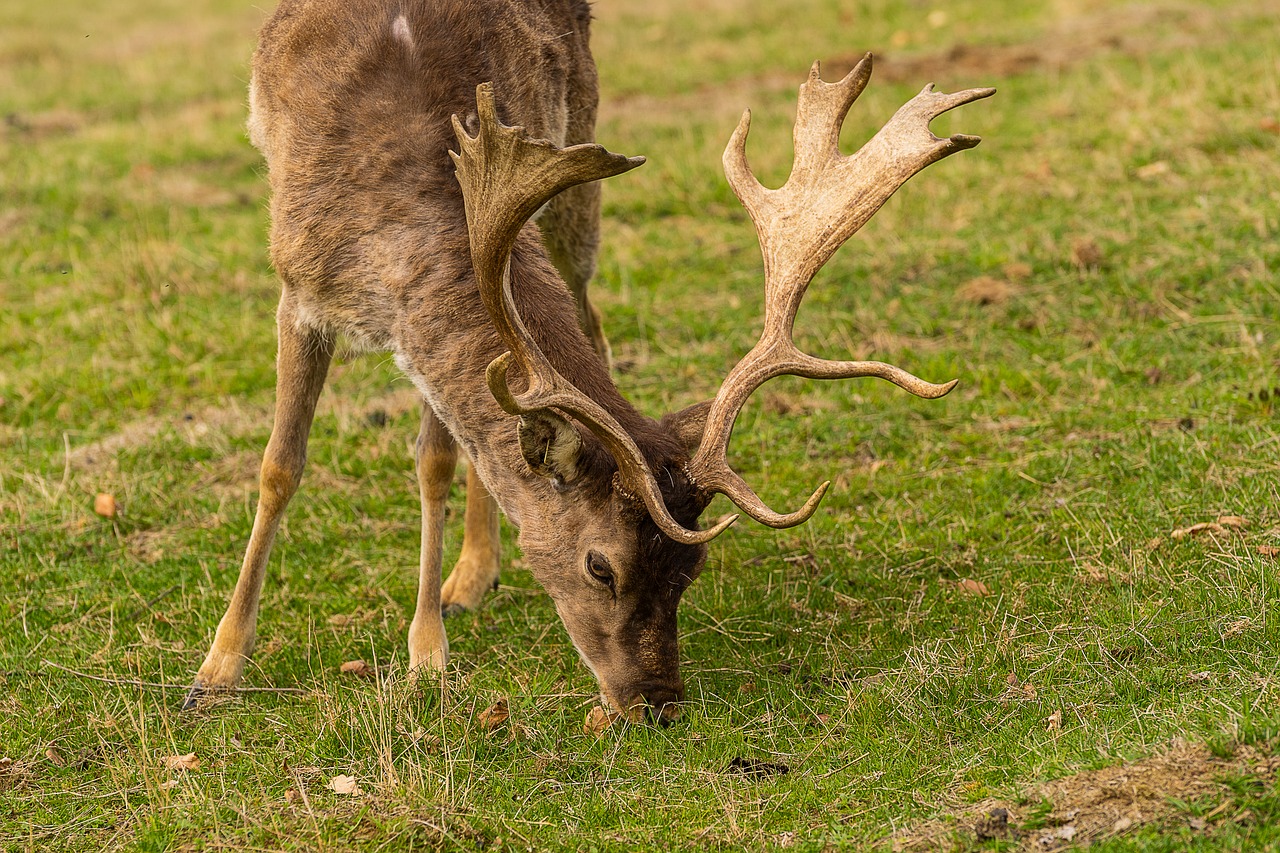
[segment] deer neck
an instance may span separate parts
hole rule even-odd
[[[505,351],[480,300],[470,268],[469,246],[463,240],[448,239],[450,251],[436,255],[438,268],[433,270],[426,285],[428,294],[412,294],[401,302],[426,306],[404,314],[396,360],[453,435],[506,515],[519,526],[524,506],[563,500],[550,480],[531,471],[520,453],[517,438],[518,418],[503,411],[487,388],[485,372],[490,362]],[[568,290],[547,257],[535,227],[527,225],[511,256],[511,287],[523,321],[557,371],[613,415],[645,451],[660,462],[682,451],[656,422],[637,411],[620,393],[590,342],[576,322],[577,309]],[[585,469],[582,487],[600,494],[607,492],[617,465],[588,432],[584,436]]]

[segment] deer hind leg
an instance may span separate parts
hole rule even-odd
[[[476,473],[474,466],[469,466],[467,475],[465,525],[464,539],[460,556],[443,587],[441,599],[442,612],[447,616],[470,610],[478,609],[486,592],[497,588],[499,580],[499,517],[496,502]]]
[[[418,676],[430,670],[443,671],[447,663],[448,645],[441,614],[441,581],[445,512],[458,454],[455,440],[425,401],[416,448],[416,464],[422,508],[421,556],[417,604],[408,639],[410,670]]]
[[[318,398],[324,383],[333,352],[332,342],[323,333],[299,325],[294,302],[286,286],[277,314],[278,336],[276,411],[272,430],[260,468],[260,494],[253,528],[236,585],[226,612],[218,626],[212,645],[198,672],[183,707],[192,708],[203,693],[236,687],[254,645],[262,582],[271,548],[286,508],[300,482],[305,463],[307,442]]]

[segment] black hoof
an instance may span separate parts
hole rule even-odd
[[[209,695],[209,691],[198,683],[194,683],[190,688],[180,709],[184,712],[195,710],[199,706],[202,699]]]
[[[442,605],[441,611],[442,616],[446,618],[462,614],[467,612],[468,608],[460,604],[454,603]]]

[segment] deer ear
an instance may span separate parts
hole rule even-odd
[[[578,429],[562,417],[547,409],[539,409],[519,416],[518,437],[521,453],[526,462],[534,472],[550,479],[558,487],[572,483],[581,472],[582,437]]]
[[[706,426],[709,411],[712,401],[708,400],[693,405],[663,417],[660,423],[664,429],[675,436],[690,454],[697,451],[701,443]]]

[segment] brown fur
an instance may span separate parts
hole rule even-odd
[[[474,123],[476,84],[493,81],[502,120],[561,145],[592,140],[596,100],[596,73],[587,47],[590,11],[583,0],[343,0],[285,0],[263,29],[251,86],[250,134],[268,161],[272,194],[271,254],[284,285],[281,303],[277,420],[263,466],[263,496],[236,595],[196,680],[196,692],[237,684],[252,646],[262,571],[275,529],[300,476],[310,418],[336,334],[371,350],[390,350],[427,399],[417,458],[425,519],[418,605],[410,632],[410,665],[418,670],[443,668],[448,651],[439,608],[472,605],[497,577],[496,524],[480,488],[469,494],[465,554],[440,595],[440,557],[443,508],[458,446],[502,510],[518,525],[526,563],[551,595],[576,644],[612,702],[623,710],[654,705],[661,720],[670,718],[681,695],[674,613],[681,594],[701,568],[706,548],[678,544],[661,535],[640,504],[613,489],[616,462],[585,429],[575,480],[567,485],[539,475],[528,467],[516,439],[518,419],[502,413],[485,384],[485,367],[504,350],[476,290],[461,193],[447,152],[453,144],[450,116]],[[585,295],[598,243],[599,191],[594,183],[568,191],[547,206],[539,229],[526,225],[512,254],[511,280],[521,317],[556,369],[621,422],[651,463],[673,515],[692,528],[708,499],[682,474],[689,454],[678,434],[635,411],[611,382],[599,316]],[[590,553],[605,558],[615,574],[612,589],[584,570]],[[301,372],[316,378],[300,386],[289,377]]]

